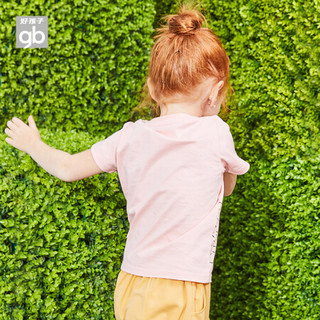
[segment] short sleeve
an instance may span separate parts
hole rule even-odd
[[[104,140],[100,141],[91,146],[91,151],[93,158],[100,169],[105,172],[111,173],[117,170],[117,149],[120,142],[120,139],[123,129],[121,129],[110,136]]]
[[[249,163],[248,163],[239,157],[236,152],[232,135],[229,128],[228,124],[219,118],[219,135],[221,155],[221,159],[225,167],[225,172],[233,174],[240,175],[244,174],[248,171],[250,167]]]

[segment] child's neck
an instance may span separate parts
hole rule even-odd
[[[202,108],[201,108],[200,104],[192,103],[188,102],[184,102],[182,103],[167,103],[166,106],[160,106],[160,110],[161,110],[160,116],[163,116],[172,114],[183,113],[188,114],[192,116],[201,117],[203,114]]]

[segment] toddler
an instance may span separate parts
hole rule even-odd
[[[166,25],[160,28],[151,53],[147,84],[151,100],[156,104],[155,108],[160,116],[152,119],[125,123],[123,128],[106,139],[95,144],[88,150],[73,155],[50,147],[43,142],[32,116],[28,117],[28,125],[16,117],[7,123],[6,142],[27,153],[46,171],[64,181],[74,181],[104,172],[117,171],[127,203],[127,212],[130,225],[121,269],[117,281],[114,304],[116,320],[176,320],[209,319],[211,280],[219,226],[219,218],[223,197],[231,194],[235,186],[237,176],[248,172],[249,164],[237,156],[229,126],[218,116],[220,106],[224,104],[229,86],[229,59],[218,38],[210,29],[202,27],[206,18],[197,10],[183,6],[178,14],[166,16]]]

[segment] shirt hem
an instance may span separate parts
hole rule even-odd
[[[136,267],[129,267],[125,265],[121,265],[121,270],[127,273],[142,277],[167,279],[183,281],[202,283],[211,283],[212,281],[212,276],[205,275],[199,275],[195,276],[195,274],[194,274],[179,272],[161,271],[157,270],[149,271],[142,268]]]

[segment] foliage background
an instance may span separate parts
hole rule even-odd
[[[282,0],[276,2],[268,0],[231,1],[203,0],[203,9],[213,30],[220,36],[231,59],[231,83],[235,91],[228,120],[238,153],[252,165],[250,171],[239,179],[232,197],[226,198],[223,206],[212,290],[212,319],[319,319],[320,309],[319,285],[320,253],[319,190],[320,186],[319,147],[320,3],[316,1]],[[52,145],[70,152],[81,151],[119,128],[131,116],[130,111],[139,100],[139,92],[144,80],[153,31],[162,15],[176,11],[177,2],[171,1],[78,1],[2,2],[0,6],[1,50],[0,122],[4,130],[6,121],[14,114],[25,119],[30,112],[37,118],[44,139]],[[73,184],[63,183],[47,175],[26,156],[5,145],[3,134],[0,144],[1,155],[0,249],[0,319],[112,319],[112,292],[122,253],[127,225],[125,217],[125,205],[116,175],[93,177]],[[49,50],[15,50],[14,22],[17,15],[49,15]]]
[[[129,0],[66,1],[37,0],[30,1],[0,1],[0,123],[3,131],[7,121],[15,115],[26,121],[28,114],[33,114],[45,141],[57,148],[74,153],[90,148],[93,143],[104,138],[120,128],[131,116],[131,110],[139,101],[139,91],[143,85],[151,46],[155,11],[153,2]],[[16,151],[5,143],[5,135],[1,133],[0,146],[1,159],[0,198],[0,319],[96,319],[113,319],[113,293],[116,277],[119,271],[128,225],[126,221],[125,203],[116,175],[102,175],[74,183],[64,183],[50,176],[34,164],[30,157]],[[15,24],[16,16],[48,16],[49,49],[15,49]]]
[[[137,93],[143,84],[152,42],[150,36],[153,32],[154,10],[153,3],[132,0],[116,1],[103,0],[85,1],[50,1],[38,0],[33,2],[23,1],[15,1],[1,2],[0,9],[1,23],[0,27],[1,55],[1,89],[0,93],[1,105],[3,111],[0,115],[0,120],[3,124],[14,114],[19,117],[26,117],[26,114],[33,113],[37,118],[40,127],[49,127],[53,130],[58,128],[66,130],[74,129],[109,135],[130,118],[130,110],[140,101]],[[49,39],[48,49],[39,50],[35,49],[23,50],[15,48],[15,16],[24,16],[48,15]]]

